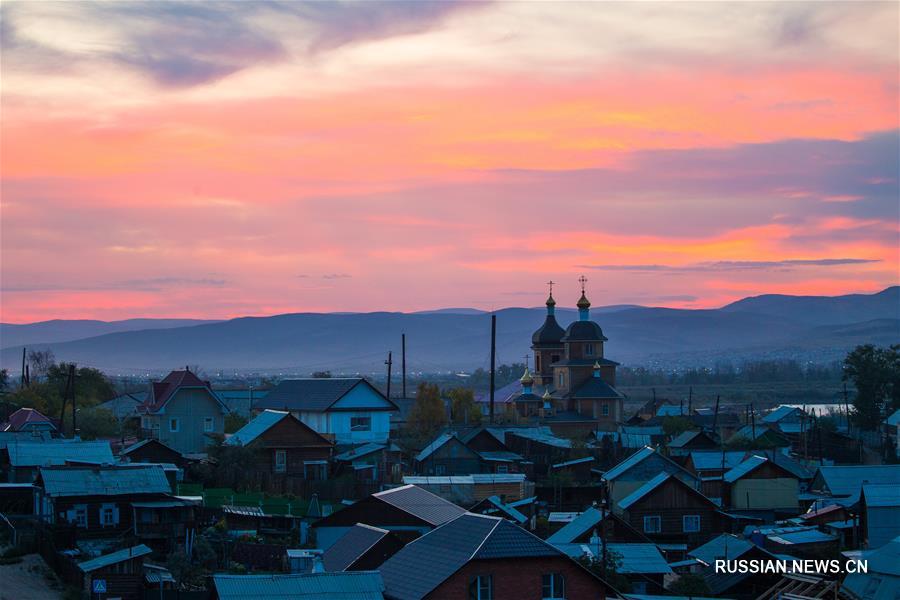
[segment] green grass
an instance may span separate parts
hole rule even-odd
[[[238,492],[229,488],[212,488],[204,489],[200,484],[178,484],[178,495],[202,496],[205,507],[220,508],[224,505],[247,506],[260,507],[266,514],[287,515],[301,517],[306,515],[309,504],[308,500],[300,498],[265,494],[260,492]]]

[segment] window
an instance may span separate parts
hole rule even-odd
[[[592,343],[587,343],[584,348],[585,350],[585,355],[588,356],[593,356],[594,352],[594,347]]]
[[[565,377],[564,373],[560,372],[558,376],[558,386],[560,387],[564,387],[565,383]]]
[[[178,432],[180,428],[179,418],[171,418],[169,424],[170,432]]]
[[[446,466],[442,464],[437,464],[439,465],[435,465],[435,475],[439,476],[443,476],[446,475]]]
[[[496,471],[499,474],[505,474],[509,472],[509,466],[505,464],[501,464],[497,466]]]
[[[327,477],[327,465],[326,461],[304,461],[304,477],[309,480],[325,480]]]
[[[286,450],[275,450],[275,473],[282,473],[286,471],[287,458],[286,455]]]
[[[700,531],[700,515],[683,515],[683,533],[694,533]]]
[[[542,600],[561,600],[565,599],[565,581],[563,575],[559,573],[550,573],[542,575]]]
[[[112,505],[103,504],[101,508],[101,524],[104,526],[111,526],[116,524],[116,514],[115,507]]]
[[[644,533],[661,533],[661,516],[646,516],[643,518],[644,528]]]
[[[541,355],[536,353],[535,358],[535,371],[540,373],[541,369]]]
[[[214,417],[204,417],[203,430],[205,432],[214,432]]]
[[[87,519],[87,507],[84,505],[79,505],[74,507],[72,513],[73,517],[70,522],[74,522],[76,526],[86,528],[88,524]]]
[[[480,575],[471,579],[469,587],[469,600],[493,600],[492,585],[492,575]]]
[[[602,415],[605,416],[609,416],[610,412],[610,408],[608,404],[604,403],[602,406]]]
[[[371,417],[367,416],[362,417],[351,417],[350,427],[352,431],[371,431]]]

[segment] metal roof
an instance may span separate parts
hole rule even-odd
[[[669,404],[663,404],[656,411],[655,415],[661,417],[686,416],[684,407],[679,405]]]
[[[820,483],[824,484],[824,489],[836,496],[858,496],[864,484],[870,483],[900,485],[900,465],[853,465],[849,466],[820,466],[813,483],[821,479]]]
[[[517,558],[562,556],[560,551],[518,526],[502,518],[467,513],[426,534],[410,543],[385,562],[379,569],[384,579],[387,595],[397,600],[418,600],[429,594],[443,582],[470,561],[484,559]]]
[[[645,483],[633,492],[621,500],[619,503],[620,508],[625,509],[633,504],[664,483],[667,480],[672,476],[669,473],[661,472]]]
[[[374,494],[373,497],[413,515],[422,520],[435,526],[440,525],[457,517],[466,512],[462,508],[426,490],[414,485],[406,485]]]
[[[323,554],[323,563],[327,571],[344,571],[380,540],[389,533],[387,530],[360,523],[357,523],[331,545]]]
[[[505,433],[521,437],[544,444],[562,448],[571,448],[572,444],[571,440],[559,437],[553,434],[550,428],[546,426],[538,426],[540,427],[516,428],[509,428],[505,429]]]
[[[384,585],[380,573],[372,571],[358,571],[356,572],[333,572],[298,574],[239,575],[216,574],[212,576],[218,600],[383,600]]]
[[[260,517],[265,517],[269,516],[258,506],[246,506],[226,505],[222,505],[222,511],[225,513],[241,516]]]
[[[584,463],[593,462],[594,458],[590,456],[586,457],[575,459],[551,465],[551,468],[555,469]]]
[[[145,545],[141,544],[136,546],[120,550],[92,559],[82,562],[78,564],[79,569],[87,573],[125,561],[145,556],[151,554],[152,550]]]
[[[776,535],[771,535],[767,536],[769,540],[778,543],[791,545],[813,543],[831,542],[839,539],[832,535],[827,534],[816,529],[809,529],[802,531],[783,533]]]
[[[386,449],[386,444],[372,443],[364,444],[334,456],[334,459],[338,461],[352,461],[379,451]]]
[[[590,530],[599,524],[602,520],[602,515],[601,511],[593,507],[589,508],[569,522],[563,527],[547,538],[547,542],[555,545],[568,543],[572,543],[577,538]]]
[[[450,476],[404,476],[403,480],[405,484],[421,485],[464,485],[487,484],[510,483],[521,483],[525,481],[527,475],[520,473],[496,474],[486,473],[484,474],[477,474]]]
[[[384,399],[386,405],[383,409],[368,407],[364,410],[398,410],[398,407],[389,400],[378,390],[362,377],[350,378],[317,378],[287,379],[282,381],[263,398],[254,403],[254,409],[264,409],[268,408],[298,411],[324,412],[358,385],[367,386],[374,393]]]
[[[647,458],[656,453],[653,447],[645,446],[607,471],[604,475],[605,480],[610,481],[618,477]]]
[[[248,445],[270,428],[278,423],[283,419],[289,416],[289,412],[267,409],[260,413],[237,431],[229,436],[225,443],[227,445]]]
[[[606,543],[607,553],[613,557],[618,563],[615,572],[623,574],[671,574],[673,571],[655,544],[649,543]],[[591,543],[552,543],[557,549],[575,559],[586,557],[597,559],[602,555],[602,547],[599,540]]]
[[[60,440],[47,442],[24,442],[12,443],[7,446],[10,464],[15,467],[62,466],[68,462],[80,462],[102,464],[111,464],[115,462],[109,442],[101,441]]]
[[[425,460],[437,450],[452,439],[456,437],[453,433],[442,433],[429,444],[416,456],[415,460],[421,462]]]
[[[190,506],[197,506],[201,504],[201,501],[191,500],[176,497],[168,500],[137,502],[132,502],[131,505],[136,508],[172,508]]]
[[[687,431],[684,431],[670,441],[667,445],[674,448],[681,448],[703,432],[700,430],[691,430]]]
[[[642,435],[654,435],[659,436],[664,435],[664,431],[662,425],[621,425],[620,429],[622,433],[628,433]]]
[[[745,460],[737,466],[723,474],[723,480],[729,483],[732,483],[743,477],[767,462],[769,462],[767,458],[758,455],[754,455]]]
[[[690,453],[691,461],[697,471],[718,470],[722,470],[723,458],[723,452],[717,451],[694,451]],[[730,469],[740,464],[744,459],[746,452],[742,451],[726,451],[724,454],[724,461],[725,469]]]
[[[797,411],[802,411],[799,408],[785,405],[781,405],[776,409],[763,416],[761,420],[765,423],[776,423],[786,417]]]
[[[485,500],[492,505],[496,510],[501,512],[509,518],[520,524],[527,523],[528,519],[524,514],[519,511],[510,504],[503,503],[499,496],[493,495]]]
[[[900,425],[900,409],[898,409],[888,417],[885,422],[889,425],[896,426]]]
[[[478,453],[484,461],[499,462],[514,462],[523,460],[522,456],[516,453],[509,451],[480,451]]]
[[[894,484],[863,484],[863,495],[866,507],[900,507],[900,487]]]
[[[605,382],[599,377],[594,376],[587,379],[567,396],[570,398],[579,399],[593,399],[597,398],[602,399],[617,399],[623,396],[614,388]]]
[[[721,534],[708,542],[688,552],[688,555],[699,559],[708,564],[712,565],[716,559],[723,559],[727,557],[730,560],[738,558],[748,551],[755,547],[753,543],[745,539],[739,538],[731,534]]]
[[[171,487],[163,468],[158,465],[150,466],[60,467],[41,468],[40,477],[45,494],[52,497],[75,496],[107,496],[157,493],[162,494],[171,493]]]

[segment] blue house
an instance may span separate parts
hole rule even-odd
[[[283,380],[263,398],[253,405],[254,412],[268,409],[288,411],[318,433],[332,436],[337,444],[386,443],[389,437],[391,413],[398,411],[398,407],[364,378],[311,378]]]

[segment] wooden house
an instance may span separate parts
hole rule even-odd
[[[143,600],[144,575],[143,566],[145,557],[151,554],[153,550],[142,544],[109,553],[78,563],[77,567],[81,574],[81,591],[93,598],[119,598],[123,600]]]
[[[158,439],[144,439],[133,444],[123,449],[119,453],[120,459],[125,462],[136,463],[158,463],[173,464],[183,469],[190,461],[180,452],[170,447]]]
[[[391,532],[387,530],[363,524],[356,524],[342,536],[321,556],[325,570],[330,572],[375,570],[404,546],[404,542]]]
[[[700,485],[699,478],[653,448],[645,446],[603,474],[603,480],[607,482],[609,498],[613,509],[623,499],[652,480],[661,473],[669,474],[679,479],[694,489],[699,489]]]
[[[255,469],[257,473],[266,475],[265,481],[269,481],[273,477],[297,477],[309,480],[323,480],[328,478],[333,443],[288,412],[271,410],[264,410],[239,430],[226,439],[225,444],[229,446],[241,446],[254,450],[256,458]]]
[[[796,475],[774,461],[762,456],[753,455],[723,475],[724,492],[723,505],[732,510],[771,511],[777,514],[796,515],[799,511],[799,480]]]
[[[719,447],[719,443],[713,435],[702,430],[693,430],[683,432],[671,440],[667,445],[670,456],[686,456],[695,451],[713,450]]]
[[[440,435],[415,456],[414,465],[414,472],[419,475],[433,475],[437,476],[454,475],[464,475],[481,472],[482,461],[480,455],[475,451],[469,448],[451,431]]]

